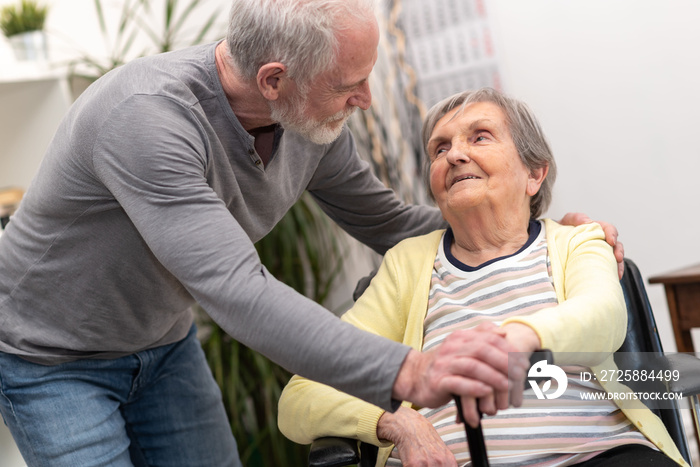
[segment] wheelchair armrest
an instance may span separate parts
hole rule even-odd
[[[360,453],[358,445],[358,441],[348,438],[334,437],[325,437],[317,439],[312,443],[309,454],[309,467],[340,467],[359,463],[360,459]]]
[[[677,381],[671,380],[667,382],[668,391],[678,394],[683,394],[684,398],[700,394],[700,359],[690,354],[679,353],[677,354],[671,354],[664,356],[665,364],[665,368],[672,371],[678,371],[679,377]]]
[[[636,352],[617,352],[615,356],[615,360],[621,370],[641,371],[649,371],[652,375],[656,372],[663,372],[663,377],[629,380],[625,379],[624,384],[636,392],[654,392],[659,391],[680,394],[684,397],[690,397],[700,394],[700,359],[691,354],[682,353],[654,355],[650,353]],[[676,404],[671,400],[645,400],[644,403],[654,410],[654,408],[675,408]]]

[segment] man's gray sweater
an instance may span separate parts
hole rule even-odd
[[[215,43],[133,61],[98,80],[75,103],[65,117],[20,207],[0,239],[0,349],[38,363],[53,364],[80,358],[113,358],[183,339],[193,322],[189,308],[196,300],[228,334],[294,372],[328,384],[382,406],[389,407],[391,386],[408,348],[368,334],[341,322],[332,314],[273,278],[262,266],[252,244],[267,234],[307,189],[327,214],[356,238],[381,253],[405,237],[431,231],[442,223],[437,209],[404,205],[372,175],[368,165],[357,156],[352,135],[345,129],[336,143],[315,146],[294,133],[277,130],[272,157],[266,167],[254,149],[254,138],[243,129],[229,105],[218,78],[214,58]]]

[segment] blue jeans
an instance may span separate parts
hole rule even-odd
[[[0,352],[0,412],[28,466],[169,466],[205,467],[241,466],[236,447],[224,409],[220,392],[211,373],[193,327],[186,338],[179,342],[116,359],[106,360],[89,359],[51,366],[34,364],[13,355]]]

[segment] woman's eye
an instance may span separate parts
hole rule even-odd
[[[438,147],[434,152],[434,154],[435,158],[436,158],[447,152],[447,148],[443,147]]]

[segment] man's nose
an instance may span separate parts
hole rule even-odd
[[[368,82],[364,82],[357,90],[348,100],[348,104],[352,106],[358,107],[364,110],[368,110],[371,105],[372,97],[370,89]]]

